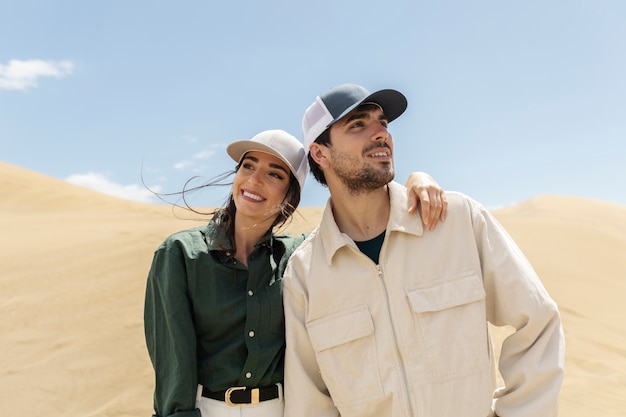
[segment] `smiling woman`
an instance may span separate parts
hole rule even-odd
[[[301,191],[305,181],[307,172],[307,165],[303,146],[297,139],[283,131],[267,131],[255,136],[252,140],[234,142],[228,146],[227,151],[234,160],[239,160],[231,194],[232,204],[236,207],[235,214],[234,241],[240,243],[235,246],[235,258],[247,266],[247,259],[257,242],[268,229],[289,219],[299,204]]]
[[[154,405],[157,416],[186,415],[222,415],[221,409],[234,405],[245,406],[255,415],[281,416],[283,406],[282,395],[284,334],[280,280],[288,258],[305,237],[278,236],[273,233],[273,228],[286,222],[298,206],[307,171],[306,156],[302,145],[296,138],[281,130],[272,130],[260,133],[251,139],[231,143],[227,148],[228,153],[237,163],[232,192],[226,205],[216,211],[208,225],[179,232],[167,238],[156,250],[148,278],[145,305],[145,335],[156,378]],[[240,391],[231,387],[247,387]]]

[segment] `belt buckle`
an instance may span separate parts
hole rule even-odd
[[[227,405],[231,407],[237,407],[245,404],[237,404],[232,402],[230,397],[233,392],[238,391],[244,391],[248,388],[244,386],[245,387],[232,387],[226,390],[225,394],[225,398],[224,400]],[[255,388],[251,390],[251,399],[249,404],[259,404],[259,388]]]

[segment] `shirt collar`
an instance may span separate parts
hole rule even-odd
[[[390,215],[386,229],[387,233],[385,239],[393,232],[399,232],[411,234],[420,237],[423,233],[423,227],[420,213],[408,214],[408,206],[407,191],[405,187],[395,182],[390,182],[388,186],[391,205]],[[358,250],[353,240],[347,235],[341,232],[336,223],[332,212],[331,199],[329,198],[323,213],[319,229],[327,261],[330,266],[332,259],[337,251],[344,246],[351,246]]]

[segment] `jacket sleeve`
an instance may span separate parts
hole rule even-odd
[[[283,279],[283,299],[285,314],[286,340],[285,375],[285,417],[334,417],[340,416],[329,394],[318,367],[315,353],[308,335],[306,324],[306,301],[298,279],[297,267],[294,267],[294,263],[301,264],[300,259],[292,263],[293,257],[288,264]]]
[[[200,412],[195,406],[197,386],[196,339],[190,302],[188,298],[185,262],[182,249],[176,242],[166,241],[155,253],[148,276],[145,300],[144,319],[145,334],[147,347],[155,372],[154,408],[156,412],[155,417],[200,417]]]
[[[530,264],[514,241],[497,221],[484,207],[469,199],[486,292],[487,319],[496,326],[511,325],[515,330],[503,343],[498,367],[505,384],[494,393],[494,412],[501,417],[522,417],[533,416],[556,417],[558,410],[558,397],[563,377],[565,348],[564,337],[557,305],[550,297]]]

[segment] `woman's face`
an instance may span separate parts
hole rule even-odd
[[[290,175],[290,169],[282,160],[272,155],[258,151],[250,151],[243,158],[233,181],[233,199],[237,209],[237,215],[249,217],[255,223],[260,223],[269,220],[273,221],[279,213],[284,199],[289,187]]]

